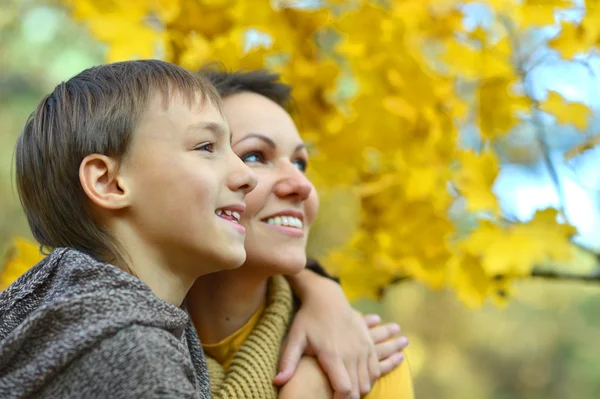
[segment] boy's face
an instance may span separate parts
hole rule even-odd
[[[245,208],[244,195],[254,188],[256,180],[252,172],[232,151],[230,143],[231,138],[228,126],[218,109],[207,100],[201,108],[198,102],[189,107],[179,95],[171,98],[167,109],[163,105],[161,96],[156,95],[141,119],[133,139],[131,149],[123,161],[120,173],[127,177],[132,199],[127,218],[137,236],[142,238],[145,246],[170,267],[200,275],[220,270],[239,267],[244,261],[246,256],[244,248],[245,230],[236,220]]]

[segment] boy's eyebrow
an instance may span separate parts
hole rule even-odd
[[[192,132],[198,130],[206,130],[210,131],[216,135],[222,136],[225,139],[228,135],[231,138],[230,132],[226,125],[220,123],[203,121],[198,123],[194,124],[188,126],[187,131]]]

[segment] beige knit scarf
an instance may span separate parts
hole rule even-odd
[[[227,372],[215,359],[207,356],[207,363],[209,371],[212,396],[216,399],[277,399],[278,392],[272,381],[276,375],[278,367],[282,340],[285,338],[293,310],[293,300],[290,287],[286,279],[281,276],[275,276],[269,280],[267,304],[258,324],[236,354]]]

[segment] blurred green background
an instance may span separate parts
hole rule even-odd
[[[600,398],[600,318],[597,314],[600,307],[600,287],[593,284],[534,280],[517,284],[514,297],[504,309],[488,305],[479,310],[469,310],[457,301],[454,294],[443,291],[435,292],[411,282],[403,282],[387,290],[381,302],[362,301],[356,304],[361,310],[381,312],[385,319],[399,322],[411,341],[408,353],[415,380],[417,398],[489,398],[494,399],[525,398],[529,399]],[[16,235],[31,237],[13,185],[12,163],[14,143],[26,118],[40,99],[58,83],[87,67],[102,63],[106,49],[95,41],[84,28],[78,25],[59,7],[24,1],[14,8],[14,2],[0,6],[0,251],[6,251],[11,238]],[[584,270],[594,259],[583,258],[574,263]]]

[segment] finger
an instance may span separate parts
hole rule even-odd
[[[396,353],[401,353],[408,345],[408,337],[401,337],[389,340],[383,343],[377,344],[375,347],[377,354],[378,360],[383,360]]]
[[[379,315],[375,314],[370,314],[363,316],[363,318],[368,328],[371,328],[376,326],[381,323],[381,318]]]
[[[352,386],[351,391],[350,398],[356,399],[360,398],[360,383],[358,371],[358,361],[345,361],[345,366],[348,371],[350,378]]]
[[[387,374],[393,370],[397,367],[404,361],[405,357],[404,353],[395,353],[389,357],[379,362],[380,370],[382,376]]]
[[[320,352],[322,353],[317,356],[317,360],[328,377],[331,386],[334,392],[334,399],[347,399],[351,397],[352,388],[352,384],[350,376],[341,358],[341,357]]]
[[[305,335],[301,334],[295,334],[291,331],[283,346],[279,368],[279,372],[273,381],[274,384],[280,386],[289,381],[293,375],[297,367],[301,357],[305,350],[307,343]]]
[[[371,328],[369,331],[372,339],[375,344],[382,342],[384,342],[388,340],[400,332],[400,328],[398,324],[394,323],[388,323],[383,325]]]
[[[368,358],[359,359],[357,371],[359,386],[360,393],[361,397],[366,395],[370,392],[371,388],[371,380],[369,371],[368,366]]]
[[[370,378],[371,382],[371,386],[373,386],[378,378],[379,378],[381,373],[380,371],[379,360],[377,354],[376,348],[374,347],[373,347],[369,354],[368,359],[368,365]]]

